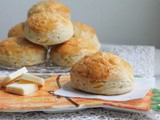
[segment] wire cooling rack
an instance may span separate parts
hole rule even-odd
[[[40,65],[25,67],[28,69],[29,73],[40,75],[44,74],[47,75],[51,75],[55,73],[60,73],[58,74],[65,73],[69,73],[71,68],[68,68],[57,66],[51,63],[53,62],[50,61],[48,61],[42,64],[38,64]],[[0,69],[1,73],[6,74],[10,72],[12,72],[21,68],[17,67],[5,66],[0,65]]]

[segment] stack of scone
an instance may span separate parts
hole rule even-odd
[[[101,46],[97,37],[96,33],[93,28],[82,23],[78,22],[71,22],[71,14],[69,8],[63,4],[55,1],[49,0],[50,1],[40,2],[31,7],[28,12],[28,16],[26,21],[18,24],[9,30],[8,38],[0,43],[0,64],[4,65],[17,66],[29,66],[44,63],[46,59],[47,52],[49,52],[50,60],[56,65],[67,67],[72,67],[71,72],[71,80],[73,88],[87,92],[91,93],[100,94],[110,95],[123,94],[128,92],[132,90],[134,85],[133,76],[133,71],[130,65],[125,61],[118,56],[110,53],[106,53],[98,52]],[[48,51],[47,48],[51,48]]]
[[[43,63],[46,61],[46,56],[48,51],[50,51],[50,58],[52,62],[56,65],[67,67],[71,67],[79,60],[86,55],[88,55],[97,52],[100,48],[100,44],[93,28],[82,23],[76,22],[72,23],[70,9],[65,5],[59,2],[50,0],[46,1],[40,2],[32,6],[29,10],[27,16],[27,20],[23,22],[18,24],[10,29],[8,33],[8,38],[0,43],[0,64],[10,66],[19,66],[17,67],[35,65]],[[51,50],[47,50],[47,48],[51,48]]]

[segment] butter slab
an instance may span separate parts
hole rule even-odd
[[[22,80],[18,82],[16,82],[14,83],[6,86],[6,92],[12,93],[15,94],[24,96],[25,95],[30,94],[36,91],[38,91],[38,85],[35,83],[31,83],[27,81],[23,80]]]
[[[46,81],[42,78],[28,74],[22,74],[21,79],[35,83],[36,83],[40,86],[44,86],[45,82]]]
[[[24,67],[10,74],[6,77],[4,78],[0,84],[1,86],[5,86],[16,81],[19,77],[22,77],[20,76],[24,73],[27,73],[29,71],[25,68],[27,67]]]

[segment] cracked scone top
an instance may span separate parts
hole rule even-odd
[[[47,45],[53,45],[62,43],[70,39],[73,35],[74,34],[72,22],[67,18],[65,18],[59,14],[57,13],[51,14],[53,13],[45,12],[41,12],[43,13],[38,13],[33,15],[27,19],[26,23],[25,21],[24,33],[25,37],[30,41],[34,43],[46,46]]]
[[[98,52],[97,53],[86,56],[80,60],[72,67],[71,72],[71,77],[72,87],[79,90],[87,92],[96,94],[115,95],[123,94],[129,92],[133,89],[134,85],[134,77],[132,67],[125,61],[118,56],[114,54],[110,53],[106,53]]]
[[[60,14],[66,18],[69,18],[70,20],[71,16],[70,9],[64,4],[62,3],[50,0],[46,1],[43,1],[39,2],[31,7],[28,12],[28,17],[33,16],[31,15],[43,12],[49,12],[55,14],[53,13],[57,13]]]

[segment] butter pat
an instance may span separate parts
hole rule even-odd
[[[19,95],[25,95],[30,94],[36,91],[38,91],[38,85],[34,83],[31,83],[27,81],[22,80],[18,82],[16,82],[14,83],[6,86],[6,92],[13,93]]]
[[[24,67],[10,74],[5,78],[4,79],[0,84],[2,86],[6,86],[6,85],[16,81],[18,79],[16,78],[22,77],[20,76],[24,73],[27,73],[29,71]]]
[[[31,82],[38,84],[40,86],[44,86],[45,82],[46,81],[42,78],[28,74],[22,74],[21,79]]]

